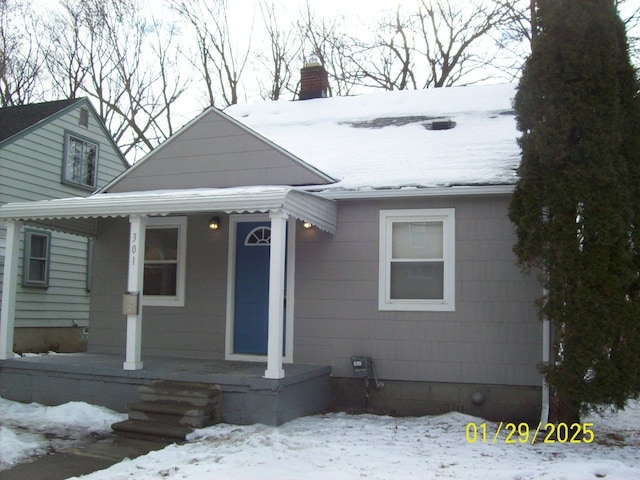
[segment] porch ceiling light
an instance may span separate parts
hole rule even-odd
[[[210,230],[216,230],[220,228],[220,217],[216,216],[214,216],[209,220],[209,224],[208,225]]]
[[[313,225],[309,222],[305,222],[304,221],[303,226],[306,229],[310,229],[312,226]]]

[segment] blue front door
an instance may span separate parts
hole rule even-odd
[[[254,354],[267,355],[268,325],[269,270],[270,242],[270,221],[261,222],[237,222],[236,233],[236,261],[235,284],[234,319],[234,353],[243,354]]]

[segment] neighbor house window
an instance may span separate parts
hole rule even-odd
[[[98,144],[74,134],[67,132],[65,136],[65,146],[63,168],[63,182],[94,189],[96,186],[96,179],[98,155]]]
[[[51,240],[51,234],[48,232],[42,232],[31,230],[25,230],[23,274],[23,286],[47,288],[49,284],[50,248]]]
[[[385,210],[380,212],[380,260],[379,283],[379,310],[432,311],[453,311],[455,307],[454,277],[455,273],[455,209],[429,209],[427,210]]]
[[[145,239],[144,285],[143,293],[145,305],[168,306],[184,306],[185,271],[186,251],[186,217],[148,218]]]

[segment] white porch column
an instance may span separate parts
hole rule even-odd
[[[283,341],[284,307],[286,237],[287,215],[283,212],[270,212],[271,226],[271,236],[269,286],[268,331],[267,366],[264,377],[271,379],[284,378],[285,373],[282,367]]]
[[[126,352],[126,358],[122,368],[125,370],[138,370],[143,368],[143,363],[141,359],[142,315],[142,300],[144,267],[145,239],[147,216],[130,216],[130,237],[129,250],[128,281],[127,286],[128,292],[134,293],[138,293],[138,306],[137,313],[127,315]]]
[[[0,316],[0,360],[6,360],[14,357],[13,348],[16,297],[18,270],[21,223],[16,221],[7,221],[5,257],[2,291],[2,300]]]

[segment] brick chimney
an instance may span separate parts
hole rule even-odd
[[[301,85],[300,89],[299,100],[303,100],[317,98],[326,98],[328,93],[328,74],[315,55],[314,54],[301,70]]]

